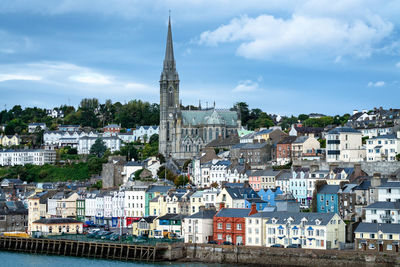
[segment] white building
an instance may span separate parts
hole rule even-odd
[[[367,137],[371,138],[376,137],[382,135],[388,135],[392,133],[393,128],[391,127],[375,127],[371,128],[356,128],[362,133],[362,137]]]
[[[128,217],[144,217],[145,215],[145,196],[148,186],[144,185],[135,185],[125,191],[125,197],[124,202],[125,200],[124,207],[125,205],[126,214],[124,214]]]
[[[210,184],[216,183],[219,185],[223,184],[221,183],[227,181],[227,177],[228,168],[230,167],[231,163],[230,161],[225,160],[222,160],[218,161],[212,163],[210,170]]]
[[[118,223],[117,226],[125,226],[125,219],[124,221],[125,213],[125,192],[123,191],[115,191],[113,192],[112,203],[112,217],[118,219]]]
[[[139,126],[132,132],[134,140],[134,141],[138,141],[140,138],[141,142],[145,142],[144,141],[148,142],[151,136],[155,134],[159,134],[159,126]]]
[[[380,185],[376,188],[378,192],[378,201],[393,202],[398,202],[400,199],[400,182],[396,181],[389,181]]]
[[[77,148],[79,143],[79,139],[83,137],[87,137],[96,138],[99,136],[97,132],[92,131],[88,132],[82,131],[64,131],[58,130],[60,131],[47,131],[45,132],[43,137],[44,141],[44,145],[47,147],[53,148],[69,146],[75,148]]]
[[[121,147],[121,141],[118,137],[114,136],[104,137],[92,137],[86,136],[79,139],[77,150],[78,148],[78,154],[90,154],[90,150],[93,145],[98,138],[99,138],[104,142],[106,147],[112,152],[119,151]]]
[[[212,239],[213,233],[213,218],[217,211],[210,209],[204,209],[204,206],[200,211],[190,216],[183,219],[184,239],[186,243],[206,243]]]
[[[377,136],[367,140],[366,151],[366,155],[367,161],[396,161],[396,155],[400,153],[400,131],[396,134],[384,135]]]
[[[397,224],[400,223],[400,203],[398,202],[383,202],[379,201],[371,204],[365,207],[364,206],[365,214],[365,221],[363,222],[372,223],[393,223]]]
[[[35,150],[29,149],[24,150],[6,150],[0,151],[0,166],[10,166],[23,165],[30,164],[35,165],[54,164],[56,160],[56,152],[53,150],[43,150],[39,149]]]
[[[326,136],[327,143],[326,148],[326,162],[358,162],[363,161],[366,155],[365,149],[362,145],[362,136],[361,132],[349,127],[338,127],[328,132]]]
[[[318,213],[305,213],[283,212],[260,212],[246,217],[246,245],[253,246],[265,246],[269,247],[278,244],[286,247],[290,245],[298,245],[302,248],[319,249],[335,249],[339,248],[339,244],[345,242],[345,224],[341,218],[335,213],[328,213],[324,214]]]
[[[97,195],[96,193],[89,193],[86,195],[85,202],[85,216],[86,220],[94,222],[95,220],[96,215],[97,203],[96,199]]]

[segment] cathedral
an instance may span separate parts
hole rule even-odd
[[[213,108],[201,109],[200,104],[198,110],[182,110],[179,97],[179,77],[174,56],[171,23],[169,18],[165,58],[163,64],[163,68],[160,79],[160,117],[159,140],[159,152],[168,158],[171,157],[175,159],[188,159],[197,155],[207,144],[216,139],[223,139],[236,134],[241,127],[241,122],[240,117],[237,111],[215,109],[215,104]]]

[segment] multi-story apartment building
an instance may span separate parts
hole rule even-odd
[[[338,127],[328,132],[326,136],[327,143],[326,148],[326,162],[359,162],[364,160],[366,154],[362,144],[362,136],[361,132],[349,127]]]
[[[306,154],[315,153],[316,150],[320,148],[320,144],[318,140],[314,137],[304,136],[298,136],[294,142],[292,142],[292,147],[291,151],[292,155],[292,160],[298,160],[302,158],[303,154]]]
[[[216,213],[215,209],[204,209],[204,206],[200,211],[189,216],[183,219],[183,223],[184,235],[185,243],[206,243],[212,240],[213,236],[213,218]]]
[[[0,151],[0,166],[10,166],[23,165],[30,164],[35,165],[54,164],[56,160],[56,150],[44,150],[40,149],[36,150],[26,149],[24,150],[6,150]]]
[[[367,140],[366,151],[366,157],[367,161],[371,162],[376,161],[392,161],[390,162],[396,161],[396,155],[400,153],[400,131],[395,134],[385,135],[381,135]]]
[[[126,190],[125,191],[125,204],[126,216],[129,217],[144,217],[146,212],[145,209],[146,203],[146,191],[149,187],[145,185],[135,185],[130,188]]]
[[[400,223],[400,202],[380,202],[380,201],[371,204],[365,207],[364,206],[365,214],[365,222],[370,223],[396,223],[396,224]]]

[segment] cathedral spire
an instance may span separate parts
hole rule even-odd
[[[170,72],[174,73],[176,70],[174,55],[173,46],[172,34],[171,25],[171,18],[169,15],[168,30],[167,39],[165,55],[163,70],[165,72]]]

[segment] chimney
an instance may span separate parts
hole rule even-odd
[[[226,203],[223,202],[219,203],[219,210],[223,209],[224,207],[225,209],[225,204]]]
[[[358,112],[358,110],[353,110],[353,115],[357,114]]]
[[[373,177],[371,181],[371,185],[374,189],[375,188],[381,185],[381,174],[379,173],[375,173],[374,172]]]
[[[251,208],[251,209],[248,215],[250,216],[251,215],[258,213],[256,206],[256,203],[252,203]]]

